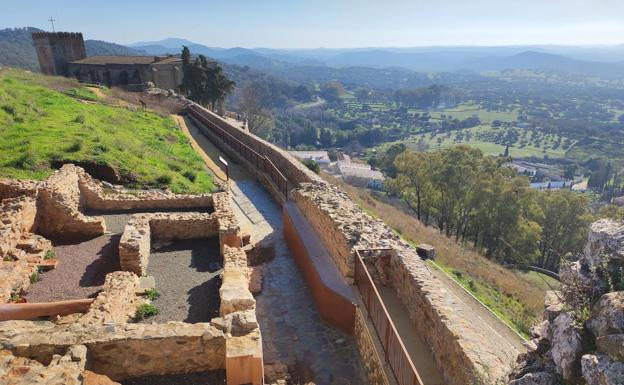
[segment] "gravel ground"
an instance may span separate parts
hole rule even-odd
[[[217,370],[215,371],[203,372],[183,374],[148,376],[125,380],[121,383],[124,385],[209,385],[226,384],[225,370]]]
[[[111,272],[120,270],[118,252],[119,235],[105,235],[82,243],[71,245],[61,245],[53,248],[59,261],[58,266],[54,269],[41,274],[42,280],[31,285],[23,296],[30,302],[46,302],[94,297],[101,288],[104,282],[105,275]]]
[[[176,241],[151,253],[148,265],[147,273],[155,278],[156,288],[162,295],[152,303],[159,309],[159,314],[142,321],[146,323],[164,323],[170,321],[182,321],[192,323],[208,321],[218,315],[220,299],[218,291],[221,283],[219,275],[222,267],[218,239],[196,239],[192,240]]]

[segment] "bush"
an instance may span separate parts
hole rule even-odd
[[[35,271],[30,277],[30,282],[31,284],[34,283],[41,281],[41,276],[39,271]]]
[[[14,116],[16,115],[16,111],[14,107],[10,105],[3,105],[1,108],[8,114]]]
[[[44,260],[54,259],[53,258],[55,257],[55,253],[54,250],[51,249],[47,251],[44,256]]]
[[[19,158],[12,160],[9,165],[15,168],[24,170],[31,169],[35,166],[36,162],[36,161],[33,155],[29,152],[26,152],[22,154],[18,157]]]
[[[311,159],[305,159],[301,161],[307,168],[318,174],[320,173],[320,167],[318,163],[315,160]]]
[[[72,153],[80,151],[82,148],[82,142],[80,141],[76,141],[66,149],[66,152]]]
[[[155,305],[151,304],[141,304],[137,309],[135,314],[135,318],[136,320],[140,320],[148,318],[156,315],[160,313],[158,309]]]
[[[168,185],[170,184],[172,180],[171,176],[167,175],[162,175],[156,178],[156,182],[157,184],[162,186],[164,185]]]
[[[75,123],[79,123],[81,124],[85,123],[85,116],[81,114],[79,116],[78,114],[74,120]]]
[[[149,289],[144,292],[144,296],[153,301],[161,296],[160,292],[156,289]]]
[[[183,176],[189,180],[189,181],[194,182],[195,182],[196,178],[196,174],[194,172],[190,171],[187,171],[183,173]]]

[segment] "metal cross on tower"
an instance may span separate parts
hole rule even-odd
[[[52,26],[53,32],[55,32],[54,21],[58,21],[56,20],[51,17],[48,21],[50,21]]]

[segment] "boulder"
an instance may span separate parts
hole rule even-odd
[[[620,385],[624,384],[624,363],[611,360],[607,355],[597,355],[587,354],[582,357],[581,363],[582,367],[582,375],[588,385]]]
[[[624,334],[614,334],[598,337],[596,340],[596,344],[598,351],[602,352],[615,359],[622,361],[624,361]]]
[[[546,372],[537,372],[533,373],[529,373],[523,376],[522,378],[510,381],[507,385],[558,385],[557,377],[554,373]]]
[[[582,342],[581,337],[575,324],[575,320],[570,313],[563,313],[554,320],[551,328],[552,338],[551,342],[552,346],[550,354],[554,362],[556,371],[566,380],[570,380],[579,376],[579,361],[582,354]]]
[[[586,321],[586,326],[596,338],[611,334],[620,334],[624,333],[624,291],[605,293],[594,306],[591,312],[590,318]]]
[[[593,267],[601,264],[602,260],[604,254],[609,254],[624,261],[624,225],[609,219],[604,219],[593,223],[591,226],[588,238],[581,261],[581,263],[591,269]]]
[[[531,327],[530,329],[530,333],[533,338],[545,338],[550,340],[551,338],[549,331],[550,327],[550,322],[547,320],[545,320],[540,323]]]
[[[561,299],[561,294],[557,291],[550,290],[546,292],[545,299],[545,308],[543,314],[543,319],[551,322],[559,315],[563,312],[564,305]]]

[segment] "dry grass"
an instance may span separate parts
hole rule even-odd
[[[179,114],[183,109],[183,105],[178,101],[163,95],[151,95],[139,92],[129,92],[117,87],[112,87],[109,101],[116,103],[120,101],[127,103],[127,107],[133,109],[142,109],[142,102],[145,103],[146,108],[158,114],[162,117],[166,117],[172,114]]]
[[[487,284],[496,288],[506,295],[515,297],[532,317],[536,317],[542,314],[544,295],[548,287],[535,273],[525,273],[509,269],[489,260],[482,255],[468,248],[441,234],[434,228],[425,226],[412,215],[398,202],[392,201],[379,194],[375,195],[366,189],[356,188],[326,174],[321,175],[330,182],[338,185],[358,204],[368,213],[381,219],[403,236],[407,240],[415,244],[421,243],[428,243],[436,248],[436,259],[442,264],[474,279]]]

